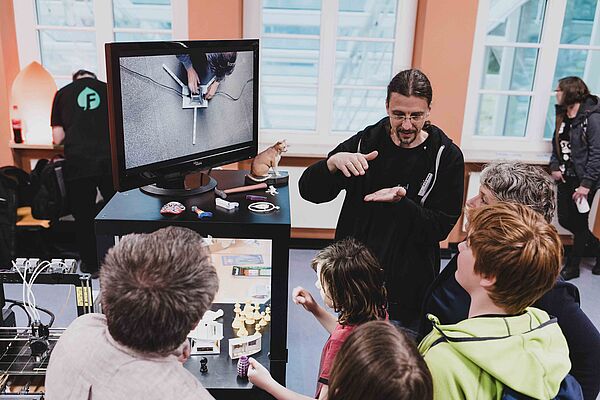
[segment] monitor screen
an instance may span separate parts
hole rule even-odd
[[[107,67],[113,165],[113,176],[118,190],[125,190],[153,183],[163,184],[180,178],[187,173],[250,158],[256,155],[257,146],[258,56],[258,40],[238,40],[234,41],[206,41],[115,43],[107,44]]]

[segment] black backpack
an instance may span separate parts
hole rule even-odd
[[[35,167],[30,176],[32,190],[34,193],[32,203],[32,216],[37,219],[55,220],[70,213],[67,198],[67,194],[64,179],[64,169],[65,159],[56,157],[51,160],[42,159],[37,162]]]
[[[13,179],[0,173],[0,269],[10,269],[11,263],[15,256],[16,248],[16,242],[15,237],[17,213],[17,182]]]
[[[15,258],[16,250],[16,235],[17,207],[26,206],[30,195],[30,188],[29,175],[23,170],[14,166],[6,166],[0,168],[0,269],[10,269],[11,265],[11,261]]]
[[[9,179],[16,184],[15,191],[16,191],[17,207],[31,206],[33,195],[30,179],[30,175],[22,169],[15,166],[5,166],[0,168],[0,175],[5,178]]]

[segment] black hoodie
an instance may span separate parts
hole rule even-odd
[[[587,97],[580,107],[577,114],[571,121],[571,127],[569,132],[572,156],[572,160],[577,176],[581,182],[581,186],[594,190],[598,189],[598,183],[600,180],[600,102],[598,97],[592,95]],[[550,167],[551,171],[558,171],[560,163],[560,155],[556,130],[553,139],[553,150],[550,161]],[[565,112],[564,107],[556,105],[557,121],[557,125],[561,122]]]
[[[376,150],[380,153],[370,163],[365,175],[347,178],[340,172],[330,173],[324,159],[306,169],[299,181],[300,194],[304,199],[316,203],[332,201],[342,189],[347,191],[336,229],[336,240],[351,236],[363,242],[374,252],[385,271],[390,319],[399,320],[405,326],[413,326],[419,315],[420,307],[427,288],[438,273],[440,264],[439,242],[445,239],[460,216],[463,198],[464,182],[464,161],[460,149],[436,126],[430,125],[424,128],[429,135],[425,142],[415,148],[407,149],[396,146],[390,138],[390,127],[388,118],[384,118],[374,125],[368,127],[337,146],[328,156],[341,152],[361,153],[366,154]],[[396,203],[364,202],[364,196],[383,188],[393,187],[398,185],[407,187],[407,196]]]

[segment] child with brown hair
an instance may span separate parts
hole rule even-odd
[[[433,400],[432,377],[423,359],[419,353],[414,343],[405,333],[386,321],[371,321],[358,327],[349,335],[336,356],[332,370],[327,400]]]
[[[546,312],[532,307],[533,303],[553,286],[559,273],[562,255],[562,245],[556,229],[539,214],[526,205],[501,202],[467,210],[469,223],[466,241],[459,244],[456,280],[469,294],[471,301],[467,319],[455,324],[442,325],[435,316],[429,315],[434,329],[418,346],[433,376],[435,399],[500,399],[508,392],[528,396],[535,399],[552,399],[557,395],[571,367],[567,343],[555,319],[551,319]]]
[[[326,306],[338,313],[337,317],[328,312],[317,303],[309,291],[301,287],[294,288],[292,294],[294,303],[302,305],[307,311],[311,312],[326,330],[331,334],[322,351],[317,388],[315,399],[326,399],[329,377],[335,356],[350,333],[359,325],[369,321],[387,318],[386,305],[386,294],[383,272],[376,259],[364,245],[353,239],[349,238],[330,245],[319,252],[312,261],[312,267],[317,273],[316,287],[318,288]],[[282,386],[271,377],[267,369],[251,357],[248,377],[253,384],[265,390],[278,399],[306,399],[310,397],[298,394]]]

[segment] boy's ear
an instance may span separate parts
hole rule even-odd
[[[488,290],[492,288],[495,285],[496,281],[496,277],[494,276],[485,276],[481,275],[480,278],[480,286],[485,289]]]

